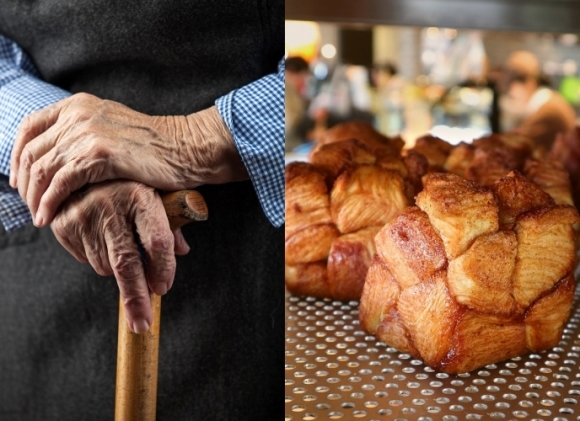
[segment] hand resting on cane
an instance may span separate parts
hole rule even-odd
[[[187,116],[149,116],[135,111],[117,102],[104,100],[89,94],[79,93],[27,116],[19,128],[11,159],[10,185],[18,190],[31,211],[36,226],[45,226],[50,223],[61,203],[73,192],[87,184],[116,179],[130,179],[162,190],[171,191],[196,187],[203,184],[217,184],[247,179],[248,175],[231,135],[215,106]]]
[[[165,294],[173,282],[176,267],[175,254],[184,255],[190,250],[180,231],[171,232],[166,214],[160,197],[154,189],[134,181],[119,180],[103,182],[90,186],[86,189],[72,194],[65,202],[50,225],[59,242],[80,262],[88,262],[101,276],[115,275],[123,301],[128,324],[135,333],[142,333],[148,330],[152,322],[152,314],[149,295],[149,289],[160,295]],[[135,232],[140,239],[147,261],[145,266],[135,240]]]
[[[175,270],[174,245],[176,254],[185,254],[188,248],[179,230],[172,236],[167,224],[167,219],[154,188],[170,191],[246,179],[248,175],[228,129],[215,107],[186,116],[147,116],[118,103],[82,93],[74,95],[26,117],[20,126],[11,157],[10,182],[28,205],[36,225],[40,227],[49,225],[62,245],[81,262],[89,262],[100,275],[116,275],[125,305],[129,326],[136,332],[146,331],[152,320],[147,285],[158,294],[164,294],[171,286]],[[144,268],[133,237],[135,228],[147,253],[148,267]],[[117,183],[101,183],[108,180],[124,180]],[[76,192],[84,186],[88,186],[86,191]]]

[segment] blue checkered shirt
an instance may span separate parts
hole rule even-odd
[[[263,209],[272,224],[277,227],[283,225],[284,219],[284,60],[280,60],[278,72],[267,76],[232,92],[216,100],[217,108],[232,134],[243,161],[246,166]],[[31,216],[27,207],[16,191],[9,186],[8,180],[11,152],[19,125],[25,116],[30,113],[66,98],[70,93],[41,80],[35,66],[19,46],[9,39],[0,35],[0,221],[8,232],[31,222]]]

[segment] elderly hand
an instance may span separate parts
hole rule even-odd
[[[88,262],[102,276],[115,275],[125,307],[128,326],[136,333],[142,333],[148,330],[152,322],[152,313],[149,295],[149,289],[160,295],[165,294],[173,282],[176,267],[175,254],[185,254],[190,250],[179,230],[172,234],[161,199],[155,190],[138,182],[121,180],[105,182],[90,186],[86,190],[75,193],[64,202],[62,210],[58,213],[51,224],[51,228],[59,242],[80,262]],[[134,236],[138,235],[145,253],[147,265],[144,264]]]
[[[248,175],[229,131],[215,107],[187,116],[173,116],[153,117],[135,111],[121,104],[83,93],[72,96],[26,117],[20,126],[12,152],[10,172],[10,185],[18,188],[20,195],[27,204],[38,227],[48,225],[62,202],[73,192],[87,184],[116,179],[130,179],[160,189],[169,191],[194,187],[204,184],[215,184],[246,179]]]

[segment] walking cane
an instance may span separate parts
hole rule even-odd
[[[115,411],[115,421],[155,421],[156,413],[158,361],[161,297],[151,292],[150,294],[153,316],[153,321],[148,332],[144,334],[136,334],[128,328],[125,318],[124,305],[120,299],[116,388]],[[163,202],[169,221],[172,232],[173,231],[192,221],[201,221],[206,220],[208,215],[207,206],[202,196],[197,192],[190,189],[162,195]]]

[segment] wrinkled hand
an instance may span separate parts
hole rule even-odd
[[[92,95],[79,93],[27,116],[20,126],[12,152],[10,172],[10,185],[19,190],[20,195],[27,204],[37,226],[47,226],[56,213],[60,204],[73,192],[87,184],[116,179],[130,179],[163,190],[170,191],[194,187],[204,184],[217,184],[244,179],[248,176],[229,131],[215,107],[187,116],[173,116],[153,117],[135,111],[119,103],[100,99]]]
[[[137,182],[121,180],[105,182],[90,186],[86,190],[74,193],[63,205],[62,209],[56,216],[51,224],[51,228],[59,242],[80,262],[89,263],[102,276],[115,275],[125,307],[128,326],[136,333],[142,333],[148,330],[152,322],[152,313],[149,295],[149,289],[160,295],[165,294],[172,285],[176,267],[175,254],[185,254],[190,250],[179,230],[172,234],[161,199],[154,189]],[[135,239],[135,232],[138,236],[146,255],[147,264],[145,267]]]

